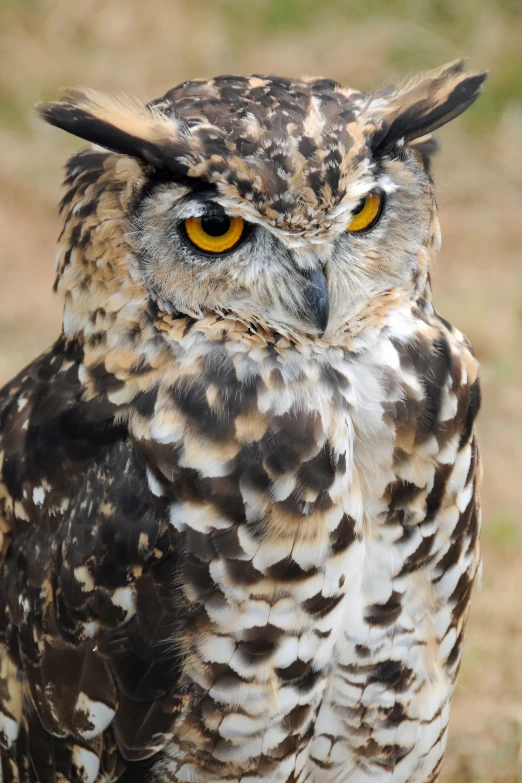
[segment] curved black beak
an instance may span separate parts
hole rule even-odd
[[[329,298],[327,281],[322,270],[316,270],[304,272],[304,276],[307,282],[304,291],[304,296],[307,310],[306,315],[314,324],[319,332],[319,336],[322,336],[326,330],[329,318]]]

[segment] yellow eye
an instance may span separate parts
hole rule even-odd
[[[242,218],[221,214],[199,217],[192,217],[185,220],[183,224],[186,236],[195,247],[207,253],[214,254],[221,254],[231,250],[240,242],[245,230],[245,225]]]
[[[381,215],[384,199],[383,195],[378,192],[374,192],[362,199],[356,210],[352,215],[347,227],[348,232],[359,233],[370,230],[377,222]]]

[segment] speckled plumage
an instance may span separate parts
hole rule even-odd
[[[480,398],[476,362],[465,337],[435,313],[431,301],[428,266],[439,248],[439,231],[429,164],[432,131],[468,107],[477,96],[485,75],[466,74],[460,61],[375,97],[343,88],[330,80],[232,76],[186,83],[149,105],[77,90],[42,110],[47,120],[101,146],[78,154],[68,162],[56,286],[65,301],[63,334],[55,345],[11,382],[0,395],[0,752],[3,783],[213,782],[256,783],[354,782],[425,783],[438,779],[446,740],[450,701],[460,661],[471,590],[479,565],[479,459],[473,425]],[[210,259],[188,247],[178,229],[180,222],[215,205],[254,224],[246,241],[228,255]],[[346,234],[346,224],[361,198],[378,186],[387,199],[380,222],[367,234]],[[308,309],[310,274],[321,269],[330,300],[329,325],[322,335]]]

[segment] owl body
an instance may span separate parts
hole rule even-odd
[[[324,80],[292,81],[268,77],[231,77],[188,83],[145,108],[95,95],[74,93],[45,111],[48,119],[103,147],[77,154],[68,164],[56,282],[65,302],[62,338],[2,392],[0,430],[0,747],[3,781],[117,781],[304,783],[308,781],[436,781],[440,771],[473,582],[479,565],[478,455],[473,426],[479,403],[477,365],[466,338],[434,312],[428,268],[440,242],[428,157],[432,147],[425,135],[472,103],[484,77],[465,74],[459,62],[406,87],[371,98]]]
[[[227,334],[227,321],[218,323],[216,350],[211,341],[198,350],[197,387],[183,375],[186,411],[194,410],[194,397],[206,389],[206,403],[231,431],[234,444],[217,462],[210,423],[204,415],[193,431],[196,444],[182,466],[212,476],[213,490],[170,507],[170,520],[182,537],[190,564],[183,576],[183,591],[197,615],[185,641],[191,652],[188,676],[204,699],[181,724],[177,738],[166,750],[166,768],[178,780],[194,774],[204,758],[217,779],[282,780],[305,780],[436,779],[445,746],[449,706],[461,642],[460,590],[468,589],[478,564],[476,518],[461,541],[457,532],[475,494],[469,468],[476,456],[470,443],[454,464],[460,434],[447,432],[458,401],[477,369],[460,336],[451,334],[436,318],[416,321],[409,308],[392,303],[378,331],[363,340],[325,346],[255,341],[245,353],[246,334]],[[416,348],[426,360],[444,346],[456,365],[441,364],[434,398],[424,399],[423,388],[434,381],[411,361],[411,334],[405,345],[400,326],[405,322],[417,326]],[[245,504],[249,529],[237,529],[229,514],[207,508],[224,483],[226,498],[234,491]],[[179,437],[179,421],[164,421],[165,400],[150,425],[154,440],[173,444]],[[443,492],[440,482],[448,463],[452,466],[445,521],[438,525],[425,514]],[[403,428],[404,447],[418,440],[414,459],[397,461],[397,427]],[[240,447],[242,470],[231,476],[229,463]],[[151,481],[152,490],[160,494],[167,470]],[[452,556],[459,561],[446,576],[440,564]],[[402,523],[394,519],[398,507],[409,504]],[[187,762],[185,740],[192,744],[191,761]],[[217,324],[201,324],[210,336]]]

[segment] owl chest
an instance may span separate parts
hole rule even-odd
[[[219,373],[213,361],[204,382],[181,381],[170,395],[176,404],[154,424],[156,437],[172,445],[174,457],[158,463],[164,477],[168,474],[176,491],[169,519],[178,532],[183,555],[182,588],[187,607],[187,621],[183,631],[184,675],[196,692],[190,716],[181,728],[176,747],[188,736],[203,750],[213,738],[216,764],[222,759],[239,764],[246,758],[280,759],[283,745],[291,744],[297,754],[315,718],[343,639],[347,600],[359,606],[364,566],[364,527],[368,489],[374,495],[369,501],[376,507],[387,483],[393,443],[383,419],[382,386],[378,375],[363,367],[359,377],[340,356],[328,363],[267,361],[255,370],[246,358],[222,364]],[[371,482],[358,465],[358,443],[361,436],[380,440],[380,451],[373,461]]]
[[[292,356],[287,362],[272,357],[254,365],[251,356],[208,358],[197,380],[185,374],[169,389],[170,401],[152,421],[152,436],[168,448],[159,454],[158,467],[174,486],[175,499],[171,506],[171,522],[183,537],[187,554],[199,555],[212,564],[212,583],[221,583],[225,576],[215,570],[222,560],[246,563],[264,580],[286,583],[289,590],[321,574],[363,535],[365,514],[377,514],[385,487],[393,477],[394,429],[386,420],[382,371],[373,366],[351,364],[333,350],[329,362]],[[231,580],[230,591],[237,595],[255,584],[253,571],[247,578],[246,567],[235,567],[237,578]],[[239,571],[244,570],[244,585],[240,583]]]

